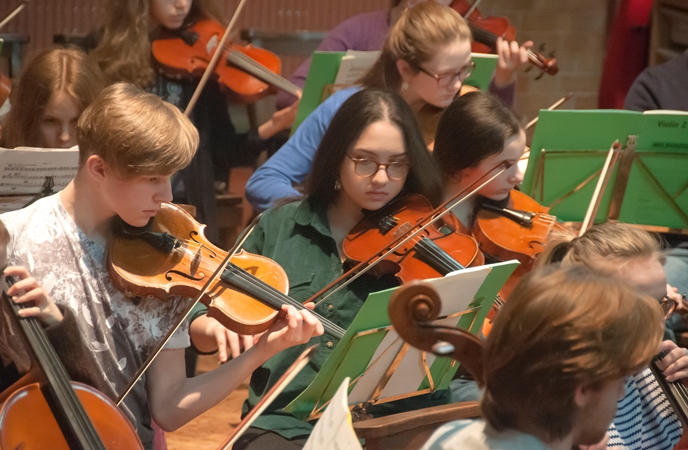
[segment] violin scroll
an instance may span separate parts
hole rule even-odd
[[[475,378],[479,385],[484,385],[483,350],[483,344],[481,340],[472,334],[462,329],[432,324],[431,322],[439,317],[441,309],[441,300],[438,293],[429,283],[415,281],[400,287],[394,292],[389,305],[389,313],[392,324],[401,338],[416,348],[440,356],[449,356],[460,362]]]

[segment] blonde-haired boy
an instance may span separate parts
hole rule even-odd
[[[129,84],[119,83],[106,88],[81,116],[77,126],[77,138],[80,148],[80,161],[77,175],[62,192],[38,201],[27,208],[0,216],[11,236],[7,251],[9,263],[25,265],[54,301],[74,313],[80,334],[90,348],[107,389],[104,393],[114,399],[120,395],[155,345],[179,319],[179,313],[187,307],[189,299],[177,297],[164,300],[152,298],[127,299],[112,283],[106,269],[106,253],[111,231],[111,221],[118,216],[132,226],[143,226],[159,211],[161,204],[172,200],[170,177],[190,162],[198,145],[198,135],[191,122],[172,105]],[[152,448],[151,415],[163,430],[170,431],[179,427],[225,398],[265,360],[289,346],[307,342],[312,335],[323,334],[322,326],[309,312],[298,312],[290,307],[287,320],[277,322],[257,343],[255,347],[218,369],[195,378],[186,379],[183,350],[189,344],[188,331],[185,325],[177,331],[124,401],[122,408],[134,424],[145,447]]]

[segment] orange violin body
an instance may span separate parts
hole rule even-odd
[[[230,258],[226,266],[204,291],[205,286],[227,257],[228,253],[209,242],[203,234],[204,225],[200,224],[188,213],[176,205],[165,203],[147,227],[136,234],[120,231],[115,233],[109,247],[108,270],[114,284],[128,296],[149,296],[164,299],[171,295],[178,295],[195,298],[203,291],[200,299],[208,308],[207,315],[217,320],[227,328],[239,334],[254,335],[267,330],[277,319],[282,306],[290,305],[299,310],[307,309],[304,305],[286,295],[289,284],[286,273],[278,263],[266,257],[249,253],[242,250]],[[322,323],[326,333],[340,339],[346,331],[315,312],[311,312]]]
[[[440,222],[429,227],[417,237],[410,240],[392,254],[376,265],[371,271],[375,274],[394,273],[403,283],[411,280],[441,277],[452,271],[474,265],[481,265],[484,261],[475,239],[469,235],[459,233],[460,224],[455,220],[451,222]],[[348,260],[355,262],[364,261],[373,254],[373,250],[387,247],[400,237],[418,226],[433,209],[428,200],[420,195],[410,195],[397,198],[380,210],[368,215],[351,230],[343,242],[343,250]],[[451,232],[442,231],[442,227],[448,228]]]
[[[174,36],[168,36],[156,39],[152,43],[152,53],[154,58],[161,67],[161,71],[167,76],[178,78],[187,78],[196,79],[200,78],[207,67],[223,35],[225,30],[218,22],[211,20],[202,20],[195,23],[193,27],[180,33],[184,37]],[[281,61],[273,52],[250,45],[242,46],[231,43],[220,59],[214,71],[215,78],[233,100],[249,103],[257,100],[270,93],[270,85],[234,66],[233,60],[244,60],[248,59],[271,72],[277,74],[281,72]]]
[[[146,240],[116,235],[111,242],[108,258],[108,269],[115,285],[128,295],[137,296],[151,296],[164,299],[171,295],[195,297],[228,253],[216,247],[205,238],[202,231],[205,226],[198,223],[185,211],[173,204],[164,204],[154,219],[149,231],[157,233],[166,233],[180,240],[180,246],[167,253]],[[277,311],[244,291],[233,288],[219,277],[200,299],[208,308],[208,315],[216,319],[226,327],[240,334],[252,335],[266,330],[276,319]],[[242,271],[285,294],[288,289],[288,280],[285,272],[278,264],[268,258],[241,251],[230,259],[230,269],[244,275]]]
[[[501,16],[492,16],[484,17],[476,7],[467,17],[465,17],[473,35],[472,51],[479,53],[495,53],[496,38],[500,37],[508,41],[512,41],[516,40],[516,28],[512,25],[507,17]],[[529,62],[545,73],[552,75],[558,74],[558,68],[556,58],[547,58],[539,53],[529,49],[528,54]],[[470,10],[471,6],[467,0],[454,0],[449,6],[463,16]]]

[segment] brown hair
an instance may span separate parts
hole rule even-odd
[[[533,271],[523,278],[498,316],[486,343],[485,360],[486,387],[482,402],[482,411],[487,421],[497,430],[515,428],[518,423],[528,423],[547,433],[552,440],[561,439],[570,433],[579,411],[573,399],[578,386],[600,387],[602,383],[619,379],[636,372],[648,364],[655,353],[663,332],[661,308],[656,301],[617,278],[605,276],[583,266],[560,267],[555,265]]]
[[[400,60],[406,61],[416,72],[421,64],[431,59],[437,51],[438,47],[449,44],[457,40],[470,40],[471,36],[470,30],[464,19],[454,9],[432,1],[427,1],[406,9],[402,13],[399,19],[390,30],[381,54],[369,71],[359,82],[365,87],[375,88],[397,92],[401,86],[402,80],[396,64]]]
[[[105,85],[103,74],[97,66],[87,61],[86,55],[80,51],[72,49],[54,48],[39,53],[26,67],[11,93],[12,108],[4,120],[0,146],[10,148],[21,146],[40,147],[44,145],[39,131],[44,109],[54,93],[64,92],[72,98],[81,112],[96,98]]]
[[[104,89],[101,94],[82,114],[77,125],[77,141],[79,145],[81,168],[90,155],[98,155],[123,178],[130,178],[142,175],[155,174],[171,174],[189,164],[198,146],[199,137],[196,129],[188,118],[181,113],[179,109],[155,96],[127,83],[117,83]]]
[[[398,94],[374,89],[363,89],[353,95],[344,102],[333,117],[316,152],[306,189],[307,195],[315,205],[326,208],[334,202],[338,194],[335,185],[339,177],[340,169],[346,156],[368,126],[379,121],[389,122],[397,127],[403,135],[404,149],[410,163],[410,171],[404,183],[404,192],[409,193],[417,193],[423,195],[436,205],[441,202],[442,188],[438,171],[423,141],[421,133],[410,108]]]
[[[433,155],[445,177],[452,177],[465,168],[477,167],[486,157],[502,152],[506,141],[520,132],[521,127],[515,115],[497,99],[486,93],[479,91],[464,94],[451,103],[442,114],[437,129],[434,147]]]
[[[586,265],[610,274],[616,273],[624,267],[627,262],[636,259],[643,259],[656,258],[662,260],[661,242],[657,236],[628,224],[608,222],[591,227],[580,238],[572,235],[554,234],[548,241],[548,245],[538,259],[538,265],[545,265],[560,262],[565,265]]]
[[[143,88],[148,87],[154,80],[155,74],[152,62],[151,48],[149,0],[108,0],[105,6],[105,17],[99,37],[99,45],[88,55],[99,64],[106,76],[109,83],[124,81],[131,83]],[[187,26],[196,20],[209,18],[220,21],[221,16],[218,9],[212,0],[193,0],[191,8],[182,28]]]

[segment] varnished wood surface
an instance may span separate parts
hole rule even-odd
[[[247,381],[223,401],[183,427],[171,433],[166,433],[167,446],[168,450],[196,450],[217,449],[221,443],[225,440],[240,421],[241,406],[247,395]],[[197,372],[202,373],[217,368],[217,359],[215,355],[199,357]]]

